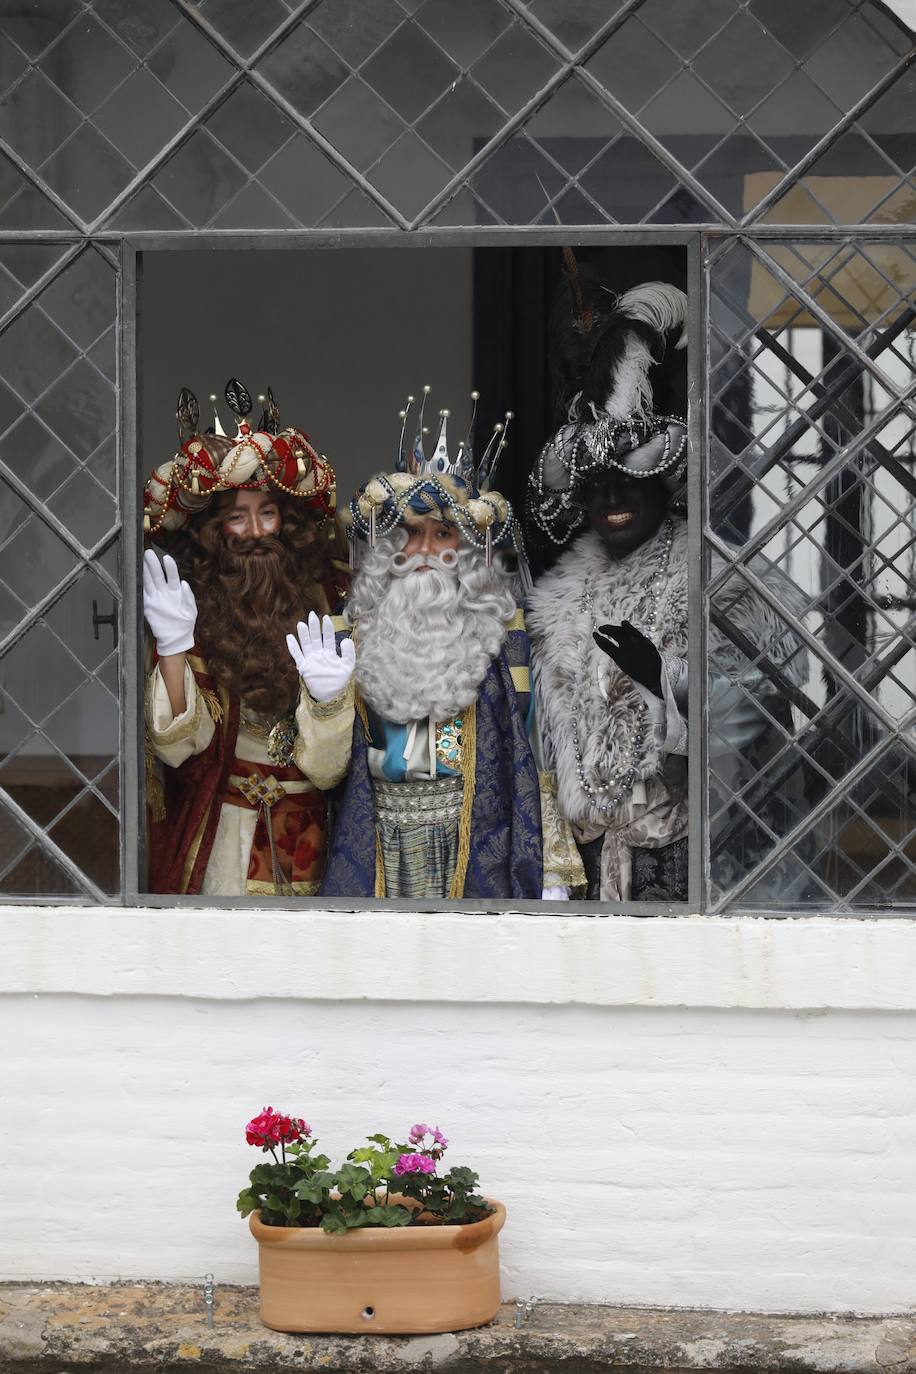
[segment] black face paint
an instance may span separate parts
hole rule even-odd
[[[666,488],[660,478],[631,478],[622,473],[611,471],[591,486],[587,494],[587,508],[590,527],[599,534],[610,558],[619,559],[634,551],[657,531],[664,517],[668,499]]]

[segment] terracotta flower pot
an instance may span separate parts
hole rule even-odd
[[[482,1325],[494,1317],[500,1304],[498,1236],[507,1216],[503,1205],[490,1199],[494,1214],[474,1224],[358,1229],[343,1235],[330,1235],[319,1229],[264,1226],[257,1211],[250,1216],[249,1226],[259,1246],[260,1314],[264,1325],[284,1332],[370,1333],[429,1333],[458,1330]]]

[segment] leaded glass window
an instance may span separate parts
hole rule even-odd
[[[694,787],[694,834],[702,849],[690,906],[708,911],[910,909],[916,892],[913,728],[916,723],[913,301],[916,278],[913,34],[895,7],[870,0],[625,0],[372,0],[12,0],[0,17],[0,889],[8,899],[134,900],[141,890],[136,581],[139,528],[134,460],[142,363],[135,354],[137,292],[144,252],[215,246],[309,249],[323,235],[369,249],[383,233],[406,245],[464,246],[576,242],[687,246],[694,325],[690,385],[696,539],[703,549],[704,597],[713,625],[742,588],[760,589],[762,560],[780,569],[794,593],[770,609],[802,641],[811,669],[800,686],[766,643],[736,643],[747,669],[776,681],[785,709],[773,722],[775,746],[746,787],[731,787],[728,757],[713,747]],[[780,795],[781,820],[763,814],[764,795]]]

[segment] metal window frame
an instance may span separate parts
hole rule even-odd
[[[189,250],[243,251],[255,248],[297,252],[371,247],[404,249],[586,245],[639,246],[651,243],[685,248],[690,296],[698,302],[703,301],[703,235],[695,229],[607,227],[577,230],[556,226],[513,228],[472,226],[422,231],[408,235],[398,230],[304,231],[244,233],[185,231],[131,234],[121,240],[121,310],[119,374],[122,434],[121,499],[122,535],[122,903],[128,907],[213,907],[213,898],[146,893],[142,888],[144,820],[142,812],[143,776],[143,621],[140,606],[140,578],[142,495],[136,461],[142,357],[139,347],[143,253]],[[334,899],[317,897],[219,898],[219,907],[243,911],[260,908],[351,912],[379,910],[426,913],[525,911],[533,915],[599,916],[681,916],[701,911],[705,836],[692,825],[687,902],[521,902],[517,899],[408,902],[398,898]],[[689,479],[688,537],[691,549],[688,611],[691,625],[702,626],[702,523],[704,400],[704,340],[707,334],[705,305],[691,312],[688,330],[689,441],[693,458]],[[689,703],[689,809],[699,826],[705,813],[702,690],[693,690]],[[703,631],[690,637],[690,671],[694,683],[702,683]]]

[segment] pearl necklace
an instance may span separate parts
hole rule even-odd
[[[642,699],[631,713],[632,731],[630,740],[619,763],[614,766],[607,780],[594,787],[587,781],[581,750],[578,721],[579,703],[584,694],[588,672],[590,634],[599,628],[590,586],[586,578],[579,610],[588,615],[589,627],[583,640],[582,651],[583,670],[578,681],[570,710],[577,775],[581,787],[592,806],[604,815],[613,814],[628,798],[645,762],[645,744],[649,732],[648,709]],[[643,584],[643,596],[637,613],[644,631],[654,643],[658,635],[661,598],[666,585],[674,534],[673,522],[667,518],[663,539],[653,570]],[[606,794],[616,787],[615,795],[608,800]]]

